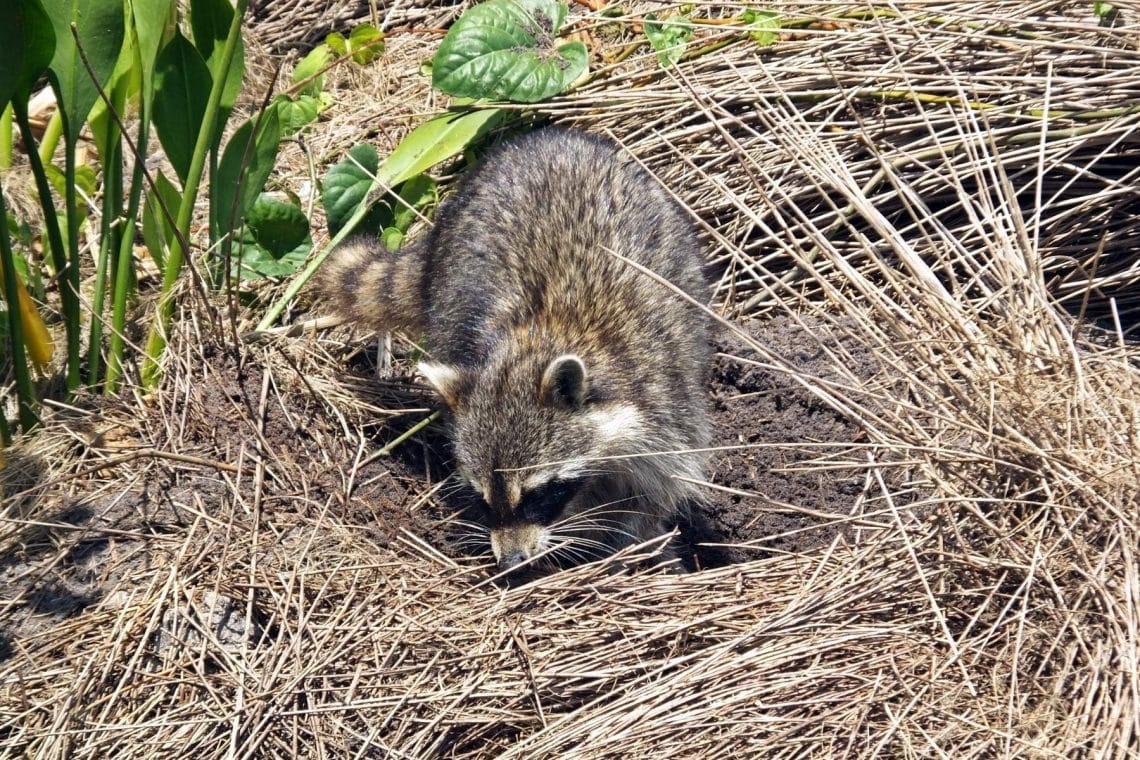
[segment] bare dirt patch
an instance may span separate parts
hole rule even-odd
[[[360,354],[350,364],[358,387],[384,396],[389,414],[366,426],[371,438],[355,451],[338,424],[335,411],[299,382],[283,393],[269,394],[269,386],[282,381],[251,360],[240,364],[232,352],[207,348],[196,376],[185,380],[183,391],[147,408],[150,416],[138,422],[139,439],[127,447],[97,452],[115,462],[131,451],[179,451],[185,459],[143,455],[133,462],[92,470],[75,494],[65,499],[44,498],[20,534],[9,538],[0,566],[0,586],[7,589],[2,637],[6,657],[20,639],[60,623],[115,593],[123,581],[154,569],[169,542],[198,522],[208,526],[180,551],[195,553],[227,539],[226,532],[268,528],[278,539],[290,536],[296,526],[321,515],[350,529],[383,553],[402,535],[416,535],[445,555],[460,559],[470,554],[449,516],[463,507],[462,497],[440,487],[450,473],[447,441],[438,427],[426,429],[400,444],[391,456],[352,466],[421,421],[432,397],[403,382],[375,380],[372,355]],[[774,553],[810,550],[833,539],[840,530],[829,515],[847,515],[863,487],[861,474],[838,469],[825,478],[793,467],[812,455],[794,447],[798,442],[828,443],[839,449],[858,438],[861,430],[788,378],[734,358],[748,355],[740,342],[724,336],[709,380],[716,434],[709,472],[708,500],[679,525],[682,560],[691,568],[713,567]],[[822,369],[821,351],[808,349],[801,326],[783,319],[749,325],[749,330],[771,346],[803,362],[805,373]],[[146,464],[116,484],[115,477],[140,461]]]

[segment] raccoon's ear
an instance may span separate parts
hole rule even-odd
[[[581,358],[573,354],[563,354],[552,360],[544,372],[540,389],[540,400],[567,409],[576,410],[581,409],[585,402],[588,386],[586,367]]]
[[[417,364],[417,370],[433,387],[450,409],[454,409],[458,402],[465,384],[465,375],[461,370],[449,365],[425,361]]]

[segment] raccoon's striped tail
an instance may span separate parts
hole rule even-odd
[[[397,253],[388,252],[380,242],[361,239],[347,242],[334,250],[320,269],[316,286],[317,294],[336,315],[365,327],[385,331],[398,330],[417,336],[424,331],[424,311],[422,281],[424,265],[423,246],[419,241],[406,245]]]

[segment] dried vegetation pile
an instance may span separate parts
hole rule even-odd
[[[1140,514],[1140,365],[1123,332],[1136,323],[1140,202],[1140,5],[1119,2],[1121,28],[1098,27],[1089,3],[982,3],[867,6],[793,34],[770,50],[743,40],[697,56],[666,73],[643,49],[575,94],[543,107],[550,116],[612,133],[662,176],[706,223],[723,273],[717,296],[729,321],[801,316],[873,352],[879,370],[856,374],[843,342],[825,342],[835,371],[815,377],[750,337],[746,359],[788,376],[864,427],[861,443],[803,442],[821,479],[840,467],[865,472],[865,491],[833,519],[851,528],[818,550],[677,575],[587,566],[504,592],[472,561],[449,559],[413,533],[386,533],[370,495],[388,471],[362,461],[375,444],[361,430],[371,411],[334,376],[338,363],[309,340],[250,350],[233,392],[209,397],[210,345],[189,315],[165,391],[81,417],[87,428],[117,424],[130,445],[75,448],[73,412],[25,447],[27,493],[5,505],[0,557],[50,539],[59,504],[98,504],[108,515],[130,489],[154,488],[157,518],[82,535],[119,546],[108,594],[70,619],[12,643],[0,668],[0,747],[33,755],[124,757],[190,752],[195,756],[718,757],[731,752],[760,756],[1127,757],[1140,748]],[[245,420],[247,444],[210,438],[219,409]],[[433,483],[408,483],[402,509],[419,510]],[[580,24],[614,50],[623,43],[598,19]],[[713,43],[724,27],[699,29],[695,46]],[[292,446],[273,445],[273,425],[292,435]],[[45,575],[63,566],[62,551],[40,564]],[[789,18],[824,11],[785,4]]]

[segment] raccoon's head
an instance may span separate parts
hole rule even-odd
[[[418,369],[442,397],[452,413],[455,455],[460,473],[482,497],[492,550],[501,569],[509,570],[565,543],[570,535],[581,531],[592,520],[595,526],[605,525],[604,515],[594,515],[597,480],[624,463],[597,459],[627,450],[640,436],[641,416],[636,407],[611,400],[596,392],[586,363],[576,354],[562,354],[544,362],[517,355],[498,356],[487,368],[476,370],[423,362]]]

